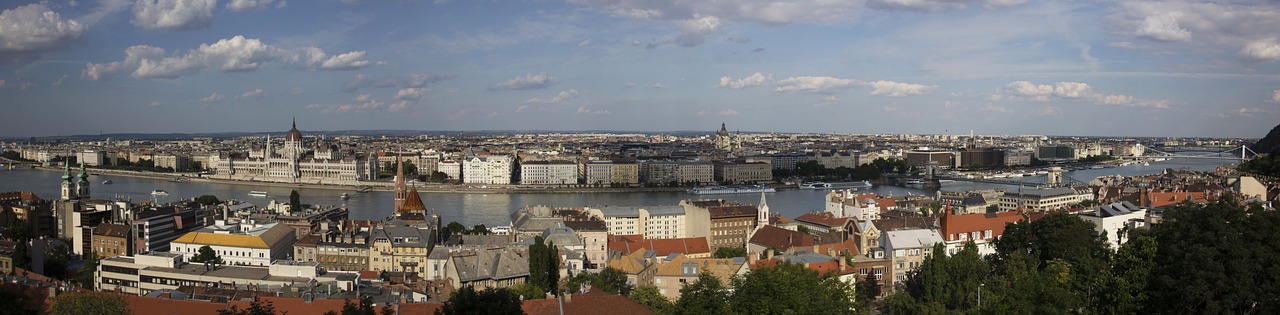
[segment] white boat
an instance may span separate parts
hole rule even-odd
[[[250,191],[248,194],[249,196],[254,197],[267,197],[268,195],[268,193],[264,191]]]
[[[872,187],[872,185],[869,181],[863,180],[865,181],[847,182],[835,182],[831,183],[821,182],[812,182],[799,185],[799,189],[833,189],[856,188],[861,188]]]
[[[758,193],[771,193],[776,192],[775,188],[756,185],[752,186],[709,186],[692,188],[688,192],[691,194],[699,195],[722,194],[735,194]]]
[[[1140,165],[1145,166],[1150,166],[1150,163],[1145,161]]]
[[[106,180],[102,182],[102,184],[107,185],[113,184],[113,181],[111,180]]]
[[[346,200],[350,198],[350,197],[348,193],[344,193],[339,197],[343,200]]]
[[[1093,166],[1089,168],[1094,169],[1101,169],[1105,167],[1101,165],[1093,165]]]
[[[166,196],[170,194],[167,191],[163,190],[153,190],[151,193],[151,195],[156,196]]]
[[[492,234],[499,235],[506,235],[510,234],[511,229],[510,226],[497,226],[489,228],[489,230]]]
[[[905,182],[905,185],[915,187],[923,187],[924,183],[924,181],[920,179],[910,179]]]
[[[1048,174],[1048,171],[1042,170],[1040,170],[1035,172],[1036,175],[1044,175]]]

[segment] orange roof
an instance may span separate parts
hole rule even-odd
[[[1192,201],[1203,202],[1207,202],[1204,192],[1151,192],[1148,194],[1149,198],[1149,208],[1156,208],[1176,204],[1188,200],[1188,196]]]
[[[856,244],[852,238],[843,242],[837,243],[819,244],[816,253],[833,256],[839,256],[843,254],[855,255],[860,253]]]
[[[573,295],[563,303],[564,310],[563,314],[653,314],[646,307],[632,300],[620,295],[595,293],[589,293],[580,295]],[[535,299],[522,302],[522,309],[525,314],[533,315],[544,314],[561,314],[560,303],[557,299]]]
[[[626,253],[632,253],[638,250],[654,250],[657,256],[666,256],[672,253],[679,253],[688,255],[693,254],[709,254],[711,251],[707,238],[703,237],[664,239],[645,239],[635,240],[634,236],[610,235],[608,245],[610,251]]]
[[[992,239],[999,237],[1007,225],[1013,223],[1023,220],[1024,218],[1019,211],[1009,211],[986,214],[978,214],[950,215],[948,209],[940,219],[940,233],[944,240],[951,241],[950,235],[974,232],[983,232],[990,230],[992,234]]]
[[[416,188],[409,190],[407,198],[402,205],[399,210],[402,212],[413,211],[426,211],[426,208]]]
[[[793,231],[773,226],[762,226],[751,238],[749,243],[759,245],[768,248],[773,248],[784,252],[794,247],[803,247],[812,246],[817,243],[816,238],[803,232]]]
[[[185,300],[177,300],[127,295],[122,295],[132,314],[139,315],[169,315],[173,314],[196,315],[216,315],[219,311],[227,308],[227,304],[203,301]]]
[[[795,220],[832,227],[839,227],[844,225],[850,218],[846,218],[836,217],[832,214],[824,211],[816,211],[812,212],[809,212],[795,218]]]

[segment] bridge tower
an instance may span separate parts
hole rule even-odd
[[[1063,178],[1063,169],[1060,167],[1051,167],[1047,176],[1046,180],[1046,184],[1051,187],[1057,187],[1062,186]]]

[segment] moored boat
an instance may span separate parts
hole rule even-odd
[[[167,191],[163,190],[153,190],[151,193],[151,195],[156,196],[166,196],[170,194]]]

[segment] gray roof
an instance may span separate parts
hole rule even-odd
[[[585,245],[585,242],[575,233],[573,229],[561,225],[557,225],[544,231],[542,235],[546,242],[555,244],[559,246],[580,246]]]
[[[513,223],[512,228],[517,231],[526,232],[533,232],[544,231],[548,229],[562,224],[564,219],[561,217],[545,217],[523,216]]]
[[[684,214],[685,210],[683,206],[675,205],[665,205],[663,206],[659,206],[643,207],[648,211],[651,216],[660,215],[677,215]]]
[[[639,207],[615,206],[606,206],[598,208],[605,217],[639,217]]]
[[[393,247],[427,247],[430,234],[429,230],[425,230],[410,226],[398,219],[394,219],[389,221],[380,228],[373,231],[371,239],[384,238],[391,241]]]
[[[962,206],[979,206],[986,205],[987,203],[986,199],[980,194],[970,194],[964,198],[961,203]]]
[[[453,257],[453,263],[458,273],[460,281],[471,281],[491,279],[498,280],[522,277],[527,277],[529,273],[527,259],[518,255],[506,248],[478,250],[474,255],[462,255]]]
[[[1129,214],[1143,209],[1127,201],[1115,203],[1100,206],[1095,214],[1097,217],[1109,217]]]
[[[898,230],[885,232],[884,236],[887,240],[888,249],[930,248],[935,244],[943,242],[942,238],[938,232],[934,230],[922,229],[909,229],[905,230]]]
[[[1043,188],[1031,189],[1013,190],[1005,192],[1004,195],[1009,196],[1023,196],[1037,198],[1046,198],[1078,194],[1077,191],[1071,188],[1063,187],[1058,187],[1054,188]]]

